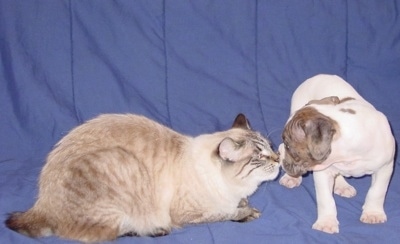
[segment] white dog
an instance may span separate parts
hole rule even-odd
[[[395,141],[386,116],[377,110],[357,93],[355,89],[340,77],[332,75],[317,75],[303,82],[294,93],[291,102],[291,114],[282,134],[283,142],[279,147],[281,164],[286,173],[280,180],[280,184],[290,188],[300,185],[302,179],[301,175],[312,170],[315,184],[318,213],[318,218],[311,228],[329,233],[339,233],[336,207],[332,192],[345,197],[353,197],[357,191],[342,177],[358,177],[368,174],[372,174],[372,182],[364,203],[360,220],[365,223],[384,223],[387,219],[383,206],[386,193],[393,169],[395,149]]]

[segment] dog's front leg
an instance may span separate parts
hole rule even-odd
[[[339,233],[339,223],[337,219],[337,212],[335,203],[334,199],[332,195],[334,183],[334,176],[328,169],[322,171],[314,172],[313,174],[316,193],[317,206],[318,214],[318,218],[311,228],[318,230],[328,233]]]
[[[383,207],[386,194],[389,183],[393,170],[393,162],[385,165],[372,175],[372,180],[370,188],[368,191],[365,202],[363,206],[363,211],[360,220],[365,223],[373,224],[386,222],[387,218]]]

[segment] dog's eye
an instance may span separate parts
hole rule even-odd
[[[285,149],[289,150],[290,147],[286,144],[283,145],[285,145]]]

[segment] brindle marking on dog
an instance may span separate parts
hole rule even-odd
[[[307,172],[307,170],[327,159],[331,152],[331,143],[334,137],[338,137],[340,134],[340,129],[336,121],[321,113],[313,107],[307,107],[297,111],[291,120],[286,125],[283,132],[282,137],[286,149],[283,164],[283,168],[291,177],[297,177]]]
[[[345,113],[356,114],[356,111],[352,109],[347,109],[344,108],[340,109],[340,111]]]
[[[336,96],[329,96],[331,97],[326,97],[321,99],[315,100],[310,100],[305,106],[314,104],[321,105],[335,105],[340,103],[340,99]]]
[[[305,106],[314,104],[321,105],[335,105],[346,102],[352,100],[354,100],[354,98],[350,97],[346,97],[342,99],[340,99],[336,96],[331,96],[320,99],[314,100],[310,100]]]
[[[343,103],[351,100],[355,100],[355,98],[351,97],[346,97],[342,99],[341,98],[340,103]]]

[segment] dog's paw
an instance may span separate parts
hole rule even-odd
[[[288,188],[292,188],[297,187],[301,184],[302,180],[302,178],[301,176],[296,178],[292,177],[287,174],[285,174],[280,178],[279,183],[282,185]]]
[[[337,219],[333,216],[328,216],[326,217],[317,219],[317,221],[313,224],[312,229],[313,229],[325,232],[330,234],[339,233],[339,223]]]
[[[339,185],[334,187],[334,193],[340,196],[348,198],[354,197],[357,193],[356,189],[352,186],[348,184],[346,185]]]
[[[383,223],[387,221],[387,217],[385,213],[380,211],[363,211],[363,212],[360,218],[360,221],[364,223],[371,224],[376,224]]]

